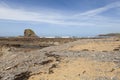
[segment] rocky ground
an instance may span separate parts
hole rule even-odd
[[[36,49],[34,50],[28,49],[24,50],[20,48],[5,46],[4,45],[0,47],[0,80],[120,80],[120,38],[106,38],[102,39],[81,39],[76,41],[58,45],[56,46],[52,46],[40,49]]]

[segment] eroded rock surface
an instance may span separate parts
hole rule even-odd
[[[31,29],[25,29],[24,32],[24,37],[37,37],[37,36],[33,30]]]

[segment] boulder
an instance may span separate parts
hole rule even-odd
[[[24,37],[37,37],[37,36],[33,30],[29,29],[25,29],[24,32]]]

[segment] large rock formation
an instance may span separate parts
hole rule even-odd
[[[24,37],[37,37],[37,36],[33,30],[29,29],[25,29],[24,32]]]

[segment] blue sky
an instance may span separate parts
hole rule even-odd
[[[0,0],[0,36],[14,36],[23,35],[24,29],[25,29],[29,28],[34,30],[39,36],[92,36],[105,33],[116,33],[120,32],[120,0]]]

